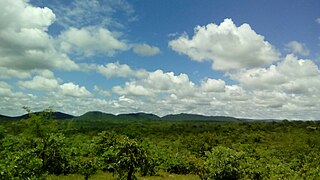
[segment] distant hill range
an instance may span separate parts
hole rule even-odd
[[[91,111],[79,116],[75,116],[60,112],[53,112],[54,119],[61,120],[71,119],[78,120],[90,120],[92,119],[101,121],[106,120],[133,120],[131,121],[138,120],[155,120],[178,121],[205,121],[228,122],[250,122],[252,121],[267,122],[280,121],[273,119],[262,119],[258,120],[252,119],[244,119],[232,117],[224,116],[209,116],[194,114],[188,114],[184,113],[178,114],[172,114],[161,117],[153,114],[145,113],[141,112],[137,113],[133,113],[114,115],[115,114],[106,113],[98,111]],[[13,117],[8,116],[0,115],[0,121],[8,121],[26,119],[30,116],[28,114],[24,114],[24,115]]]
[[[53,112],[53,118],[59,120],[73,119],[75,116],[70,115],[65,113],[59,112]],[[29,115],[27,114],[23,114],[25,115],[10,117],[12,116],[8,116],[0,115],[0,120],[8,121],[17,120],[25,119],[29,118]],[[37,114],[40,112],[35,112],[35,114]]]
[[[236,121],[240,121],[240,119],[232,117],[222,116],[206,116],[202,115],[192,114],[180,113],[182,114],[173,114],[164,116],[160,119],[166,120],[170,120],[185,121],[230,121],[234,122]]]

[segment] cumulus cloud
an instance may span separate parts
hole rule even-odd
[[[212,68],[215,70],[221,70],[226,71],[235,69],[259,67],[263,65],[268,65],[279,59],[279,54],[269,42],[265,41],[263,36],[258,34],[253,30],[251,29],[250,25],[245,23],[238,27],[233,22],[231,19],[226,19],[219,25],[217,25],[212,23],[205,26],[197,26],[194,30],[194,36],[190,39],[187,34],[185,34],[176,39],[169,42],[169,46],[175,51],[181,54],[184,54],[193,60],[201,62],[206,60],[212,62]]]
[[[225,82],[223,80],[219,79],[218,80],[209,78],[206,80],[201,82],[201,89],[205,92],[221,92],[225,91]]]
[[[116,113],[124,113],[141,111],[154,113],[160,115],[165,115],[171,113],[180,113],[184,112],[211,115],[220,115],[255,118],[287,118],[291,119],[302,118],[317,118],[320,114],[318,110],[320,106],[317,101],[320,97],[320,76],[319,69],[311,60],[303,59],[299,59],[293,55],[288,55],[278,63],[267,68],[256,68],[245,71],[245,70],[226,76],[232,78],[234,83],[228,83],[220,79],[207,78],[197,83],[190,80],[187,74],[176,74],[172,72],[165,72],[161,70],[150,72],[145,71],[146,75],[139,78],[130,78],[124,84],[115,86],[110,89],[103,89],[94,85],[94,91],[103,96],[102,98],[88,91],[86,87],[77,85],[71,82],[62,84],[57,87],[55,93],[49,93],[49,96],[36,97],[30,96],[21,96],[21,100],[17,101],[14,96],[8,96],[4,97],[0,95],[0,100],[8,104],[8,107],[3,107],[0,111],[14,112],[7,108],[11,108],[28,104],[32,107],[47,107],[53,105],[55,109],[78,115],[86,111],[93,110],[98,110]],[[10,85],[6,83],[0,83],[0,94],[7,94],[14,93],[11,89]],[[49,78],[53,76],[48,70],[37,74],[39,76]]]
[[[309,55],[310,52],[306,45],[302,43],[296,41],[292,41],[287,44],[286,45],[287,50],[293,53],[305,56]]]
[[[280,108],[288,103],[290,99],[290,96],[284,92],[274,91],[267,91],[264,90],[260,91],[255,91],[253,95],[253,100],[252,102],[257,106],[276,109]]]
[[[149,44],[142,43],[144,44],[137,44],[133,46],[133,52],[141,56],[154,56],[161,53],[160,49],[158,47],[147,45]]]
[[[125,42],[126,41],[119,40],[116,34],[111,32],[107,28],[88,26],[90,27],[76,28],[72,27],[67,30],[60,35],[61,43],[61,48],[66,52],[70,53],[74,52],[80,55],[84,55],[89,56],[95,55],[97,53],[103,53],[109,56],[113,55],[118,51],[123,51],[128,49],[128,47]]]
[[[244,70],[234,74],[230,74],[231,78],[239,82],[245,87],[251,89],[270,89],[287,81],[286,77],[284,76],[279,72],[278,71],[276,65],[272,65],[268,68],[256,68],[248,70]]]
[[[41,90],[50,91],[55,89],[59,86],[59,82],[58,81],[54,76],[54,74],[50,71],[47,70],[45,71],[40,72],[40,75],[34,76],[32,80],[26,81],[19,81],[18,83],[21,87],[34,90]]]
[[[3,81],[0,81],[0,99],[5,98],[18,97],[18,98],[26,96],[23,93],[19,92],[13,92],[12,89],[11,85],[10,85],[7,83]]]
[[[161,70],[158,70],[153,72],[149,72],[147,77],[145,78],[134,80],[126,83],[124,87],[119,86],[113,87],[113,92],[122,95],[126,95],[135,96],[133,95],[142,96],[142,95],[149,96],[158,93],[174,94],[177,96],[182,98],[194,95],[194,83],[190,81],[186,74],[182,74],[176,75],[172,72],[168,72],[166,73]]]
[[[116,77],[133,77],[142,78],[147,76],[147,71],[146,71],[142,69],[138,70],[134,70],[129,66],[126,64],[121,64],[118,62],[114,62],[116,63],[109,63],[105,65],[97,65],[95,69],[97,70],[97,72],[103,75],[107,78]]]
[[[112,89],[114,93],[119,94],[122,99],[114,100],[112,104],[116,107],[121,109],[127,107],[135,107],[135,110],[141,110],[155,113],[159,115],[164,115],[170,113],[180,113],[184,112],[201,114],[220,115],[232,115],[225,112],[232,111],[234,115],[244,109],[235,110],[235,107],[247,107],[243,105],[251,98],[249,93],[241,87],[236,85],[226,85],[223,80],[210,79],[202,81],[201,85],[197,85],[190,80],[187,74],[179,74],[177,75],[171,72],[164,72],[160,70],[149,72],[148,78],[138,79],[127,81],[124,86],[116,86]]]
[[[320,80],[320,71],[318,67],[315,63],[310,60],[300,59],[291,54],[286,56],[283,60],[276,65],[272,65],[268,68],[258,68],[240,72],[235,74],[231,74],[231,78],[239,82],[243,87],[256,90],[261,89],[278,90],[276,91],[286,92],[290,94],[302,94],[306,95],[315,94],[319,94]]]
[[[22,90],[23,88],[40,91],[46,91],[49,93],[46,95],[58,98],[72,97],[75,98],[85,98],[93,96],[92,93],[87,90],[86,87],[77,85],[73,82],[62,83],[62,79],[56,78],[53,72],[48,70],[38,70],[35,75],[31,80],[19,81],[17,83]]]
[[[0,79],[9,79],[13,77],[21,79],[23,79],[31,77],[31,72],[26,70],[20,70],[12,69],[4,67],[0,67]]]
[[[10,96],[12,94],[11,87],[8,83],[1,81],[0,82],[0,96]]]
[[[80,86],[75,84],[71,82],[67,83],[65,83],[59,86],[59,93],[63,95],[64,96],[78,97],[80,98],[91,97],[92,95],[84,86]]]
[[[153,93],[150,90],[145,88],[144,86],[136,84],[135,82],[127,82],[124,87],[118,86],[113,87],[112,90],[115,93],[120,95],[133,96],[149,96]]]
[[[298,59],[295,55],[289,54],[278,63],[265,68],[256,68],[229,73],[227,76],[234,80],[235,84],[228,84],[224,81],[220,79],[214,79],[208,78],[201,81],[198,85],[190,80],[187,74],[175,74],[172,72],[164,72],[160,69],[153,72],[148,72],[148,76],[138,79],[132,79],[128,81],[123,85],[113,87],[112,92],[120,96],[121,98],[111,103],[114,108],[128,108],[127,111],[139,110],[153,112],[162,115],[170,113],[179,113],[183,112],[209,114],[212,115],[224,115],[241,117],[262,118],[289,118],[293,119],[305,117],[297,112],[301,110],[310,113],[308,118],[314,118],[318,116],[315,109],[320,107],[315,99],[320,98],[320,71],[316,64],[310,60],[304,59]],[[136,107],[132,109],[126,106]]]
[[[52,38],[47,32],[48,27],[55,21],[55,14],[48,8],[34,7],[24,0],[18,0],[14,1],[8,0],[2,0],[0,4],[0,66],[7,69],[20,70],[49,69],[53,68],[69,70],[78,68],[78,66],[64,54],[57,51],[54,46]]]
[[[101,89],[99,86],[95,85],[94,86],[94,91],[98,92],[99,94],[106,97],[111,96],[111,92],[110,92],[106,90]]]
[[[1,15],[0,23],[0,27],[2,30],[6,28],[9,28],[13,30],[20,30],[24,28],[29,29],[29,28],[33,28],[38,29],[42,31],[47,30],[48,26],[52,24],[54,22],[55,18],[55,14],[49,8],[43,7],[45,8],[40,8],[34,7],[27,3],[29,1],[23,0],[18,0],[14,1],[6,0],[2,0],[0,3],[1,10],[0,17]],[[32,21],[29,20],[32,19]]]
[[[58,81],[55,79],[51,79],[39,76],[35,76],[32,80],[28,81],[23,81],[25,82],[20,81],[19,84],[21,86],[25,88],[36,90],[45,90],[49,91],[57,87],[58,85]]]
[[[100,99],[92,97],[80,97],[65,95],[57,93],[53,93],[46,96],[42,96],[26,95],[21,93],[21,96],[16,95],[17,93],[12,96],[1,96],[1,86],[0,88],[0,101],[6,104],[6,106],[0,106],[0,114],[14,116],[21,115],[27,113],[20,107],[26,106],[30,107],[34,111],[40,111],[47,107],[53,107],[54,111],[58,111],[63,112],[74,115],[81,115],[85,112],[90,111],[107,111],[113,113],[117,113],[117,110],[112,106],[110,102],[104,99]]]
[[[193,36],[189,38],[187,34],[171,37],[176,39],[169,42],[169,46],[176,52],[186,55],[197,62],[210,61],[214,70],[227,71],[225,78],[229,78],[233,81],[209,78],[197,82],[191,81],[188,75],[183,73],[177,74],[160,70],[149,72],[143,69],[135,69],[126,64],[116,62],[103,65],[95,64],[76,64],[67,55],[92,56],[98,54],[111,56],[123,51],[132,50],[139,55],[146,56],[156,55],[161,52],[159,48],[144,43],[140,44],[132,44],[123,39],[122,35],[111,30],[117,23],[112,17],[117,8],[131,16],[134,10],[125,0],[108,1],[84,0],[65,2],[72,5],[55,9],[56,16],[51,9],[44,7],[34,7],[26,0],[1,0],[0,8],[0,102],[6,105],[0,107],[0,113],[14,115],[25,113],[16,109],[26,105],[40,111],[43,107],[54,106],[55,110],[78,115],[91,110],[97,110],[115,113],[122,113],[142,111],[155,113],[159,115],[184,112],[202,114],[257,118],[311,118],[315,119],[320,117],[318,100],[320,96],[320,68],[310,59],[300,59],[294,55],[306,55],[310,53],[305,44],[294,41],[288,43],[286,47],[293,53],[276,62],[279,58],[279,53],[263,36],[258,34],[247,24],[236,26],[229,18],[220,24],[211,24],[196,27]],[[64,82],[55,76],[52,69],[73,70],[79,70],[81,66],[85,71],[96,72],[107,78],[118,77],[127,78],[125,83],[113,87],[109,89],[103,89],[96,84],[93,88],[94,92],[90,92],[87,87],[71,82]],[[48,34],[48,29],[57,19],[65,29],[57,39]],[[19,92],[19,88],[24,89],[39,90],[48,92],[30,94]],[[105,20],[99,16],[106,12],[108,16]],[[94,8],[105,5],[101,2],[108,4],[102,8]]]
[[[11,87],[9,84],[3,81],[0,81],[0,88],[10,89]]]
[[[174,94],[182,98],[188,96],[193,96],[194,94],[194,88],[195,84],[191,81],[189,79],[188,75],[183,73],[176,75],[172,72],[166,72],[166,73],[161,70],[156,70],[158,71],[152,72],[150,73],[148,77],[142,83],[149,87],[150,88],[157,91],[164,91],[169,93]]]

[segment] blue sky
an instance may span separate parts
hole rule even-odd
[[[239,117],[256,118],[320,119],[319,107],[320,87],[319,53],[320,45],[320,2],[316,0],[271,1],[263,0],[259,1],[247,0],[236,1],[226,0],[211,1],[207,0],[195,1],[190,0],[178,1],[166,0],[156,1],[96,0],[58,1],[40,0],[0,0],[0,102],[0,114],[9,115],[19,115],[24,113],[21,106],[27,106],[36,111],[49,107],[55,110],[77,115],[93,110],[112,113],[146,112],[161,115],[176,113],[193,113],[211,115],[223,115]]]

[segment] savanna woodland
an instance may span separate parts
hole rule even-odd
[[[35,113],[26,108],[28,115],[20,119],[8,119],[2,118],[0,129],[0,179],[115,179],[219,179],[318,179],[320,175],[320,138],[319,123],[312,121],[271,121],[267,122],[238,120],[226,117],[217,117],[213,120],[191,120],[182,120],[178,117],[187,118],[186,114],[160,118],[154,115],[141,113],[135,114],[115,115],[98,112],[89,112],[81,116],[66,119],[56,118],[56,114],[50,109]]]
[[[320,179],[320,6],[320,0],[0,0],[0,180],[84,180],[116,179],[167,180],[314,180]]]

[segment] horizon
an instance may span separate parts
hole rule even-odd
[[[107,112],[113,114],[126,114],[134,112],[146,112],[160,116],[183,113],[210,116],[223,116],[253,119],[286,119],[315,120],[320,119],[320,10],[320,0],[311,0],[306,2],[299,0],[270,1],[264,0],[259,2],[246,0],[239,1],[221,0],[214,1],[206,0],[199,2],[189,0],[183,1],[137,1],[117,0],[113,1],[103,0],[50,1],[36,0],[0,0],[0,114],[8,116],[16,116],[24,113],[23,106],[27,106],[36,111],[40,111],[47,107],[52,107],[57,111],[78,116],[85,112],[94,111]]]
[[[112,113],[100,111],[88,111],[82,114],[78,115],[74,115],[60,111],[51,111],[54,113],[59,113],[70,116],[75,117],[80,117],[85,115],[89,113],[101,113],[107,115],[119,116],[124,115],[133,115],[140,114],[151,115],[155,116],[159,118],[163,118],[169,116],[189,115],[192,116],[200,116],[209,118],[211,117],[216,118],[220,117],[229,118],[234,118],[240,120],[264,121],[268,120],[279,121],[286,121],[284,120],[293,121],[307,121],[305,122],[312,121],[320,121],[317,119],[313,119],[315,120],[309,119],[304,119],[306,120],[298,119],[287,119],[267,118],[252,118],[240,117],[232,116],[212,115],[200,114],[184,113],[168,114],[160,116],[156,114],[152,113],[145,112],[139,111],[139,112],[119,113]],[[11,118],[15,118],[23,116],[28,115],[28,112],[26,112],[26,113],[14,116],[7,115],[1,114],[0,115],[3,116]],[[39,113],[44,111],[35,111],[31,113]]]

